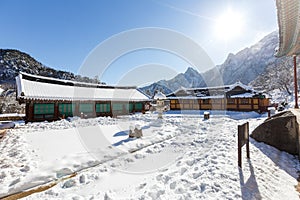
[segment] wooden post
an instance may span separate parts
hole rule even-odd
[[[238,166],[242,168],[242,148],[246,143],[247,158],[250,159],[249,139],[249,122],[246,122],[246,123],[242,125],[238,125]]]
[[[132,101],[132,113],[134,114],[136,112],[135,108],[136,106],[136,102]],[[130,103],[129,102],[129,104],[130,104]],[[137,112],[138,112],[139,111],[137,111]]]
[[[202,100],[200,99],[198,99],[199,109],[200,110],[202,109],[202,105],[201,107],[202,103]]]
[[[26,108],[28,113],[28,116],[26,116],[27,121],[31,121],[30,122],[34,121],[34,106],[32,101],[31,100],[28,104],[28,108]]]
[[[97,117],[96,108],[96,102],[92,102],[93,106],[93,112],[91,117]]]
[[[55,120],[59,119],[59,111],[58,102],[55,102],[54,105],[54,118]]]
[[[145,105],[146,107],[146,102],[141,102],[142,104],[142,112],[141,110],[142,114],[144,114],[146,113]]]
[[[247,122],[246,125],[246,133],[245,133],[247,137],[246,138],[246,146],[247,158],[250,159],[250,155],[249,140],[249,122]]]
[[[297,76],[297,66],[296,59],[296,55],[293,56],[294,66],[294,87],[295,93],[294,91],[295,97],[295,108],[299,108],[298,103],[298,91]]]
[[[114,102],[110,101],[110,116],[113,117],[114,117],[113,114],[113,103]]]
[[[75,113],[74,111],[75,115],[74,113],[75,116],[80,116],[79,108],[80,104],[79,106],[80,102],[74,102],[75,104]]]
[[[242,148],[239,146],[241,146],[240,142],[241,142],[238,138],[238,165],[241,169],[242,167]]]

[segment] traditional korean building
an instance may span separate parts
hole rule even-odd
[[[25,73],[21,73],[16,77],[17,91],[17,97],[16,97],[20,104],[25,102],[26,106],[26,121],[41,121],[48,120],[50,121],[73,116],[89,117],[108,116],[114,116],[138,112],[145,112],[145,107],[147,108],[150,101],[149,97],[144,94],[135,87],[130,87],[110,86],[98,84],[85,83],[33,75]]]
[[[269,99],[265,95],[254,90],[253,88],[243,84],[240,82],[231,85],[227,85],[214,87],[192,88],[181,88],[166,96],[170,101],[170,109],[173,110],[225,110],[248,111],[253,111],[262,112],[266,111],[269,104]]]

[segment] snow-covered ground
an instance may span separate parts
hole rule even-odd
[[[6,137],[0,143],[0,196],[30,189],[30,188],[56,181],[57,185],[43,192],[32,194],[24,199],[299,199],[299,195],[295,188],[300,167],[298,159],[294,156],[250,139],[250,160],[246,159],[243,151],[243,169],[239,168],[237,164],[237,126],[247,121],[250,125],[250,131],[263,122],[266,116],[262,116],[256,113],[232,112],[212,112],[209,120],[203,120],[203,112],[181,112],[170,112],[165,114],[163,120],[157,120],[155,115],[150,113],[111,118],[79,119],[63,120],[50,123],[46,122],[38,123],[20,124],[14,129],[9,131]],[[143,137],[139,139],[129,139],[128,134],[130,127],[142,127]],[[61,179],[75,172],[76,176],[65,180]]]

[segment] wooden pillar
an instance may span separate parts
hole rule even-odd
[[[110,103],[110,116],[113,117],[113,104],[111,100]]]
[[[202,101],[203,100],[199,99],[198,98],[199,110],[201,110],[202,106],[201,107]]]
[[[136,102],[133,101],[132,104],[133,105],[132,109],[132,113],[135,114],[136,110],[135,108],[136,106]],[[138,111],[137,110],[137,112],[138,112]]]
[[[34,107],[33,102],[28,102],[30,103],[26,103],[26,121],[30,122],[33,121],[34,121]]]
[[[80,116],[79,107],[79,102],[74,102],[75,106],[75,116]]]
[[[31,103],[26,102],[25,109],[25,122],[26,124],[29,120],[29,104]]]
[[[296,59],[296,55],[293,56],[294,66],[294,87],[295,93],[294,91],[295,99],[295,108],[299,108],[298,103],[298,91],[297,76],[297,66]]]
[[[59,113],[58,102],[55,102],[54,105],[54,117],[55,119],[59,119]]]
[[[142,104],[142,113],[145,114],[146,112],[145,108],[146,104],[146,102],[141,102]]]
[[[96,117],[97,116],[96,111],[96,102],[94,102],[96,101],[92,102],[93,106],[93,110],[92,117]]]

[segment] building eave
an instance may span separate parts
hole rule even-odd
[[[277,50],[276,51],[275,56],[277,57],[288,56],[299,55],[300,53],[300,1],[298,0],[276,0],[277,11],[277,15],[279,30],[279,45]]]

